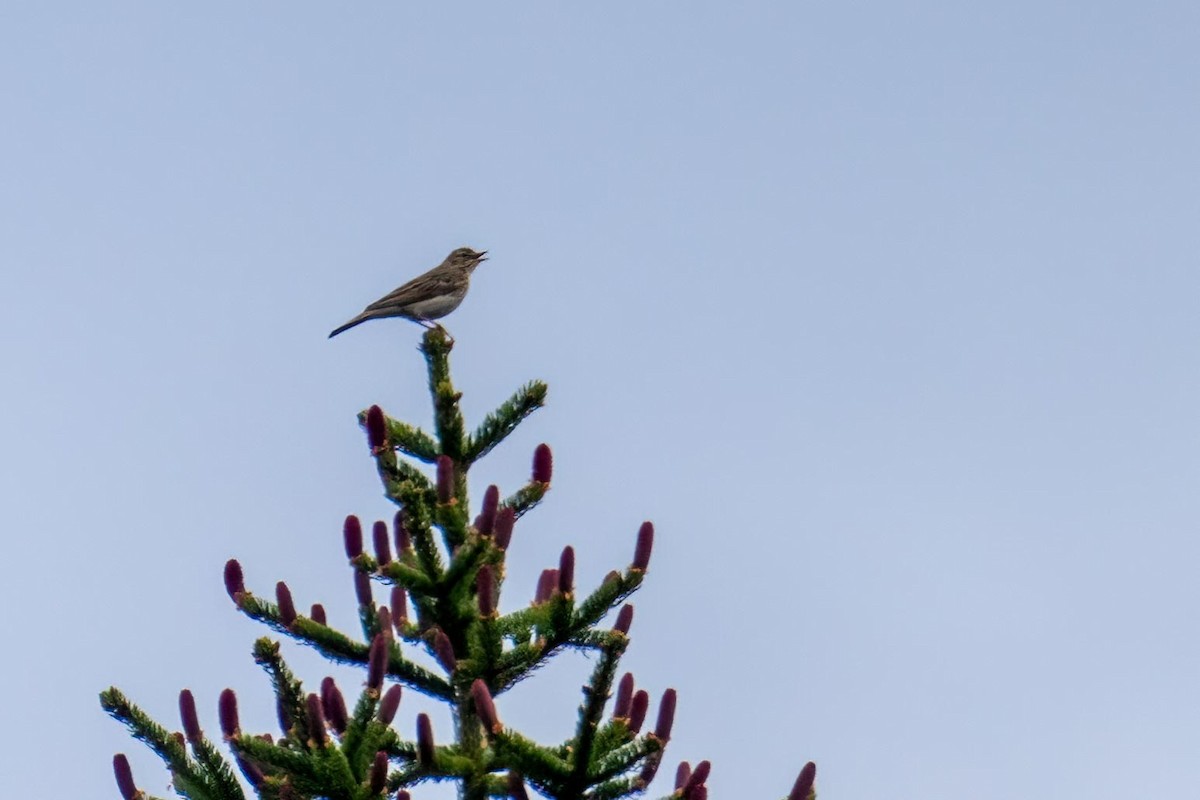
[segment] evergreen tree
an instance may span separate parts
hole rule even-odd
[[[528,798],[528,786],[554,800],[606,800],[642,794],[659,769],[671,731],[677,695],[668,688],[658,702],[653,726],[644,732],[652,700],[628,673],[617,679],[619,660],[628,645],[633,608],[622,603],[642,584],[650,559],[655,529],[648,521],[638,531],[632,562],[624,572],[612,571],[590,595],[576,596],[573,548],[563,549],[556,569],[543,570],[532,605],[503,615],[499,611],[508,550],[516,521],[542,501],[551,483],[551,452],[545,444],[535,450],[531,479],[503,501],[496,486],[486,488],[477,517],[470,519],[467,480],[470,468],[544,403],[546,384],[529,382],[468,434],[449,371],[450,339],[442,328],[427,331],[421,349],[427,364],[435,424],[433,435],[388,416],[376,405],[359,415],[387,497],[399,507],[392,528],[380,521],[371,530],[372,553],[365,550],[363,529],[357,517],[347,517],[342,535],[355,580],[362,639],[327,626],[323,606],[313,605],[308,615],[298,614],[286,583],[277,583],[273,603],[246,590],[240,565],[232,559],[225,567],[225,588],[241,612],[314,649],[332,661],[364,667],[367,684],[351,708],[331,677],[307,692],[284,661],[278,641],[263,637],[254,644],[254,658],[268,674],[274,691],[282,736],[243,733],[233,690],[224,690],[218,704],[221,733],[238,767],[256,796],[265,800],[409,798],[409,788],[428,781],[455,781],[462,799]],[[100,694],[103,707],[166,761],[176,793],[191,800],[243,800],[248,794],[217,746],[201,732],[193,696],[185,689],[178,697],[183,733],[173,733],[151,719],[114,687]],[[574,736],[561,744],[542,746],[502,723],[493,700],[568,648],[595,652],[595,666],[585,687]],[[453,741],[438,743],[428,716],[420,713],[412,739],[392,727],[404,686],[446,703],[455,721]],[[679,765],[671,798],[706,800],[709,762]],[[124,755],[115,756],[114,771],[123,800],[149,797],[137,789]],[[811,761],[800,773],[788,800],[810,800],[815,768]],[[410,648],[424,649],[442,670],[428,670],[405,655]],[[375,604],[372,581],[390,586],[389,605]],[[619,606],[614,625],[605,629],[600,621]],[[434,466],[433,480],[411,462]],[[604,712],[615,687],[615,699],[607,721]]]

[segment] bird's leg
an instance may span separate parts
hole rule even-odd
[[[449,333],[441,324],[422,318],[417,318],[416,321],[428,330],[439,330],[445,337],[449,346],[453,346],[455,342],[454,338]]]

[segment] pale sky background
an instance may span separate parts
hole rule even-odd
[[[817,760],[822,800],[1041,800],[1193,797],[1200,782],[1200,423],[1200,4],[1189,2],[821,2],[520,4],[8,3],[0,13],[0,186],[2,457],[5,794],[12,797],[115,798],[110,756],[128,752],[141,788],[167,795],[166,770],[99,710],[96,693],[114,682],[172,728],[179,688],[193,689],[213,734],[219,690],[237,689],[246,730],[275,730],[272,694],[248,653],[264,629],[236,613],[221,587],[221,564],[235,555],[259,594],[286,578],[303,607],[319,599],[349,628],[355,604],[338,531],[344,514],[389,515],[353,414],[373,402],[423,425],[429,418],[414,324],[376,322],[326,342],[328,330],[461,244],[492,251],[449,327],[457,338],[454,372],[473,420],[533,376],[551,383],[550,404],[477,470],[477,484],[521,485],[536,443],[550,442],[558,459],[552,496],[517,528],[506,610],[528,602],[537,572],[573,542],[585,588],[629,560],[638,523],[653,518],[660,534],[625,664],[654,696],[674,685],[681,703],[660,796],[678,759],[713,759],[713,798],[782,798],[804,761]],[[546,742],[568,735],[589,663],[570,656],[500,703],[503,719]],[[323,661],[295,645],[289,657],[310,686],[328,673]],[[410,732],[421,702],[409,693],[397,721]]]

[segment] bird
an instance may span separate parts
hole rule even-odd
[[[431,321],[445,317],[459,306],[467,293],[472,272],[486,257],[487,251],[476,251],[468,247],[460,247],[451,252],[441,264],[402,285],[390,293],[370,304],[359,314],[331,332],[329,339],[368,320],[392,317],[400,317],[414,321],[427,328],[439,327]]]

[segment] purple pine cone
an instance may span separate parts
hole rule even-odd
[[[614,718],[628,718],[630,713],[635,684],[632,674],[627,672],[623,676],[619,682],[615,700],[613,714]]]
[[[573,591],[575,564],[575,554],[574,550],[570,545],[564,548],[560,557],[557,586],[559,592],[564,595],[570,595]]]
[[[380,606],[377,611],[377,615],[381,634],[391,642],[394,636],[393,623],[392,616],[387,606]]]
[[[451,503],[455,498],[454,487],[455,483],[454,464],[450,457],[444,455],[438,457],[436,468],[437,503],[444,505]]]
[[[127,757],[123,754],[116,754],[113,758],[113,769],[118,788],[123,800],[136,800],[141,796],[135,784]]]
[[[370,578],[365,572],[355,569],[355,588],[357,600],[360,606],[369,606],[373,604],[373,598]]]
[[[429,716],[424,713],[419,713],[417,720],[417,739],[418,761],[422,766],[431,766],[435,759],[435,746],[432,726]]]
[[[648,566],[653,545],[654,531],[653,523],[647,521],[642,524],[638,533],[633,562],[630,568],[636,571],[645,572]]]
[[[633,619],[633,606],[630,604],[624,604],[619,611],[613,630],[628,636]]]
[[[373,524],[372,533],[373,543],[377,561],[381,565],[387,565],[391,560],[391,552],[389,534],[387,523],[382,521],[377,521]]]
[[[488,536],[492,535],[499,505],[499,490],[497,486],[491,484],[485,491],[482,503],[481,512],[477,521],[477,530],[481,535]]]
[[[280,621],[284,626],[290,628],[297,618],[297,614],[291,593],[285,582],[281,581],[276,584],[276,597]]]
[[[223,735],[228,739],[239,735],[239,725],[237,701],[236,696],[232,689],[226,688],[220,693],[218,708],[220,725]]]
[[[390,725],[394,718],[400,704],[402,696],[402,690],[401,685],[397,684],[390,687],[384,694],[380,705],[378,714],[380,721]]]
[[[239,563],[236,559],[231,559],[227,561],[224,570],[224,581],[227,593],[235,603],[240,603],[241,596],[246,594],[242,569]]]
[[[457,661],[452,643],[447,635],[440,629],[435,629],[433,637],[433,647],[434,653],[438,661],[448,673],[453,673],[457,668]]]
[[[411,542],[409,534],[404,524],[404,514],[402,510],[395,513],[393,524],[393,530],[397,554],[397,557],[403,557],[403,554],[411,550]]]
[[[816,763],[809,761],[802,769],[788,797],[788,800],[808,800],[811,794],[815,780],[816,768]]]
[[[369,445],[374,452],[385,446],[387,438],[386,424],[384,415],[379,405],[372,405],[368,410],[366,417],[366,426]]]
[[[711,770],[711,763],[706,760],[699,763],[683,787],[683,797],[687,800],[695,800],[696,796],[694,792],[703,787]]]
[[[553,462],[551,450],[548,445],[542,443],[536,448],[533,459],[532,478],[533,483],[548,484],[551,482]]]
[[[390,650],[387,639],[383,634],[378,634],[374,637],[369,651],[368,662],[368,673],[367,682],[368,688],[377,692],[381,690],[388,665]]]
[[[352,560],[359,556],[363,551],[363,536],[361,524],[358,518],[354,515],[348,515],[344,521],[343,530],[344,545],[346,554],[348,559]]]
[[[377,795],[382,794],[386,784],[388,762],[387,753],[380,751],[376,753],[370,772],[369,779],[369,788],[371,793]]]
[[[180,691],[179,700],[179,708],[182,724],[187,741],[194,744],[203,738],[203,734],[199,724],[195,701],[192,693],[187,689]]]
[[[336,685],[332,677],[327,677],[322,680],[321,687],[321,702],[323,713],[330,726],[340,735],[345,732],[349,724],[348,711],[344,697]]]
[[[306,705],[309,734],[313,742],[318,746],[324,746],[328,740],[325,717],[323,712],[321,699],[316,693],[310,693],[306,699]]]
[[[476,579],[477,601],[480,614],[485,617],[491,617],[496,613],[495,600],[495,584],[494,573],[490,565],[484,565],[479,569]]]
[[[505,506],[498,510],[493,529],[493,539],[497,547],[501,550],[506,550],[510,544],[515,522],[515,511],[510,507]]]
[[[519,773],[510,770],[507,777],[507,786],[509,794],[513,800],[530,800],[522,777]]]
[[[408,617],[408,607],[406,590],[400,586],[394,586],[391,592],[391,610],[394,623],[397,627],[397,631],[400,632],[400,625],[407,623]]]
[[[631,703],[629,717],[629,728],[631,732],[636,733],[640,732],[648,710],[649,698],[648,693],[644,690],[638,690],[633,696]]]
[[[690,764],[686,761],[681,761],[677,768],[674,785],[675,792],[680,792],[684,789],[691,775],[691,771]]]
[[[481,679],[477,679],[472,683],[471,692],[476,712],[485,729],[490,733],[497,733],[503,729],[496,710],[493,698],[485,682]]]
[[[661,700],[653,736],[664,742],[669,741],[673,725],[676,707],[676,691],[672,688],[668,688],[664,693]]]
[[[293,724],[290,711],[282,700],[277,697],[276,707],[278,720],[282,731],[285,737],[289,735]]]

